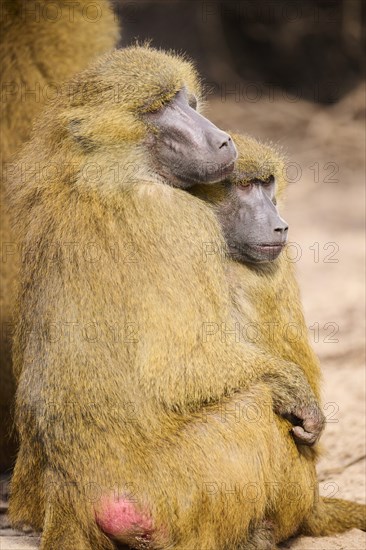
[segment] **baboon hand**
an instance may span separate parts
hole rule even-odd
[[[280,371],[273,375],[265,377],[272,391],[273,406],[276,413],[282,416],[288,420],[294,425],[291,431],[297,443],[311,446],[314,445],[320,436],[325,424],[325,418],[305,375],[301,369],[295,365],[290,364],[285,371]]]
[[[297,405],[290,414],[283,414],[283,416],[289,420],[294,425],[291,431],[295,439],[299,444],[303,444],[311,446],[315,444],[319,438],[324,428],[325,420],[323,413],[316,402],[311,405]]]

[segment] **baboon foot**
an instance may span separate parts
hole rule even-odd
[[[245,544],[237,549],[240,550],[275,550],[278,548],[275,543],[274,530],[273,524],[270,520],[265,520],[260,524],[254,528]]]

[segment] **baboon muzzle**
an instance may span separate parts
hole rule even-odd
[[[220,181],[232,172],[237,155],[236,148],[230,135],[218,128],[206,118],[189,105],[187,93],[182,89],[167,105],[158,111],[146,115],[147,120],[157,131],[154,143],[156,160],[160,172],[177,186],[182,187],[189,187],[198,183],[212,183]]]

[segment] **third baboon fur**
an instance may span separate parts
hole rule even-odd
[[[60,84],[85,67],[95,57],[115,47],[119,34],[117,21],[107,0],[69,2],[62,0],[50,2],[43,0],[2,0],[1,7],[0,59],[1,63],[1,157],[2,173],[6,172],[14,154],[29,137],[33,122],[49,98],[57,96]],[[0,237],[1,241],[0,306],[1,310],[0,397],[1,408],[0,455],[0,472],[10,466],[15,458],[16,447],[14,437],[11,433],[13,400],[15,391],[11,365],[11,351],[12,315],[14,308],[14,288],[18,276],[20,251],[11,232],[5,201],[3,180],[1,176],[0,200],[1,204],[1,218]]]

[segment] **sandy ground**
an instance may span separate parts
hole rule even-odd
[[[366,502],[366,417],[365,402],[366,386],[364,362],[365,358],[365,231],[365,103],[364,88],[360,87],[338,105],[325,109],[303,102],[292,102],[280,97],[273,101],[269,97],[258,102],[222,101],[220,97],[210,101],[207,110],[208,116],[221,127],[251,134],[264,140],[271,140],[280,144],[287,153],[290,161],[288,167],[291,184],[288,189],[287,206],[284,215],[290,226],[290,239],[298,256],[297,266],[307,321],[315,348],[321,360],[324,374],[323,398],[327,419],[327,427],[322,440],[325,451],[318,468],[321,494]],[[282,547],[300,550],[366,550],[366,533],[354,530],[343,535],[318,539],[303,537],[288,542]],[[10,530],[5,513],[1,514],[0,550],[30,550],[38,547],[38,537]]]

